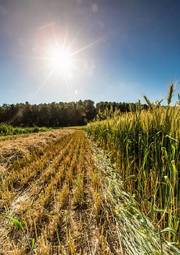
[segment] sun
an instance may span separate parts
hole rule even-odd
[[[66,82],[73,80],[78,77],[80,73],[89,68],[88,65],[88,61],[81,57],[83,56],[80,54],[97,44],[100,40],[100,39],[94,41],[86,44],[84,46],[75,48],[71,48],[76,40],[74,39],[68,41],[68,38],[64,37],[59,40],[58,41],[58,37],[55,33],[53,40],[49,40],[49,45],[48,42],[41,48],[41,53],[39,57],[36,58],[43,60],[43,65],[48,71],[46,82],[53,77],[62,79]]]
[[[58,45],[51,45],[47,48],[46,57],[48,66],[50,70],[51,71],[56,74],[58,74],[63,77],[65,78],[69,78],[72,76],[74,68],[75,68],[75,60],[71,51],[70,48]]]

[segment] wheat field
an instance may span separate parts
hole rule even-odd
[[[0,198],[0,254],[6,255],[9,254],[40,254],[44,255],[55,254],[122,254],[129,255],[134,254],[178,254],[178,249],[159,235],[159,232],[144,214],[138,209],[138,205],[134,199],[126,190],[120,176],[115,167],[113,167],[107,154],[97,147],[87,136],[83,130],[71,129],[70,131],[61,130],[53,141],[40,149],[35,153],[10,162],[7,168],[1,173]]]
[[[180,154],[180,106],[168,107],[163,107],[151,106],[148,111],[138,109],[134,112],[122,114],[108,120],[102,121],[98,121],[90,123],[87,128],[88,133],[98,144],[111,153],[111,159],[117,163],[118,167],[118,171],[123,181],[125,189],[135,197],[139,204],[139,208],[152,220],[156,227],[160,229],[161,233],[167,240],[175,242],[179,245],[180,239],[180,188],[179,184]]]

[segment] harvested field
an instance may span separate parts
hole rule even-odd
[[[148,254],[178,254],[176,249],[169,246],[167,242],[160,240],[159,234],[148,220],[137,210],[135,201],[123,190],[123,186],[119,176],[111,165],[105,154],[92,144],[83,131],[79,130],[67,130],[69,129],[48,134],[53,138],[39,147],[44,148],[38,156],[34,156],[29,161],[21,159],[10,164],[7,170],[1,175],[0,184],[0,254],[6,255],[11,254],[36,254],[40,255],[61,254],[123,254],[127,255]],[[11,141],[16,143],[18,139]],[[21,137],[19,142],[21,145]],[[28,137],[27,140],[32,138]]]
[[[63,129],[58,130],[46,132],[32,134],[26,135],[13,136],[3,137],[0,138],[0,165],[8,165],[12,163],[13,161],[24,157],[28,155],[27,154],[36,152],[41,150],[45,148],[49,143],[52,143],[61,137],[65,135],[68,135],[75,131],[70,129],[66,129],[62,130]]]

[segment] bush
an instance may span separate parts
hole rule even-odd
[[[8,124],[3,123],[1,124],[0,125],[0,136],[15,135],[26,134],[31,133],[44,132],[50,130],[49,128],[41,127],[36,127],[24,128],[14,127]]]

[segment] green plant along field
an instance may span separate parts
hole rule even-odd
[[[150,109],[147,111],[138,110],[134,113],[126,113],[108,120],[96,122],[89,124],[87,128],[88,134],[96,140],[102,147],[111,151],[112,159],[116,159],[118,166],[118,171],[123,181],[125,189],[129,192],[134,195],[139,204],[140,208],[162,232],[162,236],[168,240],[180,244],[180,187],[179,183],[180,155],[180,107],[159,107],[151,105]]]
[[[21,159],[13,161],[0,178],[0,254],[6,255],[11,254],[17,255],[24,254],[36,254],[40,255],[61,254],[123,254],[127,255],[148,254],[179,254],[179,250],[163,239],[161,234],[139,210],[133,197],[124,190],[120,175],[111,165],[109,160],[104,153],[93,144],[86,136],[84,131],[76,129],[68,133],[61,131],[62,135],[47,146],[39,153],[35,154],[27,160]],[[174,180],[171,192],[175,192],[170,197],[176,203],[175,189],[176,177],[174,173],[166,178],[167,181]],[[176,206],[169,201],[173,209],[171,213],[172,219],[172,225],[176,222],[174,217],[178,215],[174,213]],[[176,154],[175,147],[169,163],[175,167],[174,158]],[[169,187],[165,182],[165,192],[170,192]],[[103,140],[100,135],[96,131],[96,138]],[[159,224],[163,224],[164,218],[162,217]],[[150,184],[146,182],[142,185],[152,185],[152,181]],[[154,170],[151,178],[155,178]],[[147,163],[143,161],[144,169]],[[150,186],[145,189],[151,191]],[[172,138],[167,141],[174,141]],[[163,160],[167,160],[164,155]],[[132,164],[131,160],[128,164]],[[122,172],[124,179],[124,172]],[[169,214],[169,207],[167,211]]]
[[[16,135],[32,133],[43,132],[50,130],[50,129],[44,127],[40,127],[26,128],[22,128],[16,127],[16,128],[10,125],[6,124],[0,124],[0,136]]]

